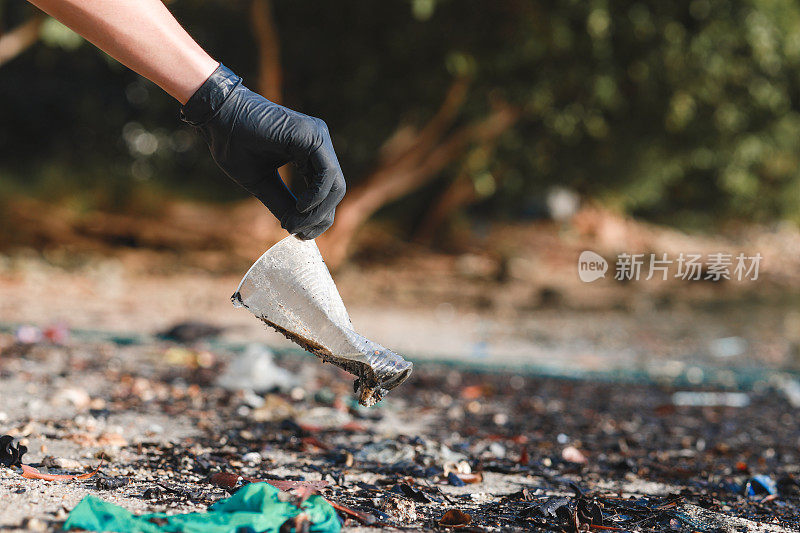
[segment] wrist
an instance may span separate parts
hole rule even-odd
[[[181,77],[173,81],[175,85],[170,92],[178,99],[181,104],[186,104],[190,98],[215,71],[219,67],[220,63],[203,52],[203,54],[186,63]]]
[[[198,87],[181,108],[181,120],[195,126],[201,125],[211,119],[219,110],[223,104],[233,91],[243,80],[233,72],[220,63],[213,71]]]

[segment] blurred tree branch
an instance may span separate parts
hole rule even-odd
[[[474,170],[467,156],[455,177],[427,210],[421,222],[415,231],[414,240],[420,244],[432,245],[441,227],[453,214],[481,198],[472,177]],[[496,138],[492,138],[477,147],[476,150],[483,152],[483,159],[490,159],[496,149]]]
[[[383,206],[408,194],[437,177],[442,170],[458,158],[474,143],[491,143],[515,124],[520,114],[519,110],[503,102],[495,103],[490,113],[486,116],[473,122],[457,128],[448,134],[465,100],[468,81],[464,79],[456,79],[451,86],[439,109],[426,125],[413,137],[405,133],[400,141],[395,134],[389,141],[391,148],[384,151],[377,167],[354,188],[350,190],[337,210],[336,220],[332,228],[321,237],[320,243],[326,253],[326,262],[333,268],[339,266],[346,258],[355,233],[366,220]]]
[[[438,111],[421,131],[417,131],[413,128],[408,126],[398,128],[394,134],[386,141],[381,149],[381,155],[379,165],[387,165],[397,164],[402,157],[417,153],[423,148],[436,141],[447,128],[451,126],[465,102],[471,80],[467,77],[459,77],[453,81]]]
[[[266,98],[276,103],[282,104],[283,69],[280,54],[280,42],[276,23],[273,14],[271,0],[253,0],[251,4],[251,26],[258,48],[258,68],[257,91]],[[289,165],[285,165],[280,170],[280,175],[287,185],[291,184],[293,176],[293,168]]]
[[[0,35],[0,66],[16,57],[38,41],[41,27],[46,17],[44,13],[37,11],[26,21],[11,30]]]
[[[282,87],[283,71],[280,58],[280,47],[278,34],[272,12],[271,0],[253,0],[251,7],[252,30],[258,46],[258,92],[268,99],[276,103],[282,103]]]

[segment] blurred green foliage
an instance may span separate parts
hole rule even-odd
[[[565,0],[342,0],[335,2],[274,1],[285,77],[285,104],[327,120],[351,188],[368,172],[381,145],[402,122],[421,124],[435,111],[454,76],[468,74],[474,78],[461,122],[485,115],[492,101],[503,99],[524,109],[524,119],[504,135],[491,158],[476,148],[437,181],[385,211],[389,216],[421,212],[461,167],[469,169],[482,202],[476,209],[485,216],[518,217],[534,211],[544,190],[554,185],[563,185],[615,208],[672,223],[705,222],[735,218],[760,221],[788,219],[800,222],[800,101],[800,4],[794,0],[693,0],[689,1]],[[84,207],[143,209],[169,194],[220,201],[243,194],[222,178],[199,139],[178,121],[178,105],[159,90],[52,22],[44,25],[41,42],[0,69],[0,194],[21,191],[69,201]],[[258,50],[251,32],[248,1],[175,0],[169,7],[204,47],[255,86]],[[30,8],[17,0],[0,0],[0,27],[7,30],[30,15]]]

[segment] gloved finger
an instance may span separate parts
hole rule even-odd
[[[323,144],[309,156],[308,164],[303,166],[300,171],[304,170],[311,175],[304,175],[308,188],[298,197],[297,208],[301,213],[307,212],[321,204],[327,197],[335,184],[344,188],[344,177],[329,136],[326,130]]]
[[[306,213],[321,204],[326,198],[330,192],[332,187],[335,182],[335,177],[329,173],[321,175],[317,174],[306,180],[309,184],[305,190],[300,194],[296,206],[299,212]]]
[[[341,190],[337,187],[325,198],[321,204],[305,214],[295,210],[295,214],[290,214],[287,218],[287,222],[288,226],[284,226],[290,233],[306,235],[305,234],[318,226],[324,226],[323,231],[333,223],[333,219],[336,207],[341,200],[342,196]]]
[[[313,240],[319,236],[332,226],[334,220],[332,215],[321,223],[315,226],[296,235],[299,238],[303,240]]]
[[[295,211],[295,206],[296,200],[294,196],[282,180],[277,170],[268,173],[260,180],[256,182],[251,182],[242,185],[245,189],[262,202],[282,224],[285,217]]]

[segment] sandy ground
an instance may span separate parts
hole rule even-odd
[[[472,514],[478,531],[528,529],[538,522],[512,524],[540,501],[572,494],[571,485],[610,498],[667,499],[683,491],[676,512],[685,526],[736,531],[791,531],[798,497],[790,481],[798,472],[793,456],[800,438],[785,400],[776,392],[751,392],[751,407],[693,409],[669,407],[671,388],[541,380],[510,375],[480,375],[429,365],[419,367],[413,379],[372,410],[352,407],[349,376],[308,356],[288,356],[279,363],[295,376],[299,385],[284,393],[227,392],[213,384],[236,356],[224,351],[182,347],[167,343],[127,346],[102,343],[16,345],[11,335],[0,335],[1,426],[29,447],[24,463],[37,465],[49,456],[74,462],[50,473],[91,471],[105,457],[99,476],[86,481],[54,482],[23,479],[14,469],[0,468],[0,528],[11,531],[58,529],[70,510],[88,493],[138,512],[198,512],[228,493],[207,481],[213,471],[332,482],[322,493],[335,501],[375,513],[390,526],[429,530],[448,508],[460,508]],[[359,452],[387,441],[427,450],[414,461],[438,468],[462,455],[482,477],[479,483],[457,488],[440,477],[395,472],[401,463],[376,464]],[[410,482],[439,500],[416,504],[415,518],[401,518],[387,502],[389,487]],[[740,489],[726,488],[762,472],[782,482],[779,499],[741,497]],[[96,478],[129,478],[130,484],[114,490],[97,489]],[[570,446],[589,458],[586,466],[563,460]],[[177,491],[150,499],[143,494],[156,486]],[[650,527],[671,529],[669,518],[660,517]],[[346,531],[375,531],[349,520]],[[517,500],[521,489],[531,490],[531,501]],[[338,458],[349,453],[357,459],[348,467]],[[246,459],[257,451],[259,460]],[[197,491],[190,497],[180,491]]]

